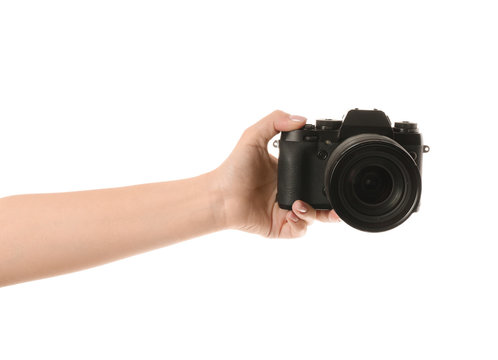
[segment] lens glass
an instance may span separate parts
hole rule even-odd
[[[332,207],[345,222],[354,227],[361,230],[375,232],[388,230],[397,226],[407,219],[416,208],[421,193],[421,180],[420,173],[415,162],[406,150],[393,140],[384,136],[375,134],[362,134],[348,138],[333,151],[328,160],[324,181],[326,185],[325,192]]]
[[[352,183],[354,196],[360,201],[367,204],[374,205],[384,202],[389,196],[392,193],[393,185],[392,177],[386,169],[380,166],[368,166],[358,171],[358,173],[353,178]]]

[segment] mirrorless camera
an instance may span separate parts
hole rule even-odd
[[[344,222],[357,229],[370,232],[379,232],[391,229],[401,224],[414,212],[418,211],[422,188],[421,175],[423,153],[428,152],[430,147],[424,145],[416,123],[408,122],[396,122],[393,128],[389,119],[382,110],[349,110],[343,121],[328,120],[317,120],[316,125],[307,124],[300,129],[282,133],[278,145],[280,152],[278,163],[278,186],[277,201],[282,209],[291,209],[294,200],[303,200],[316,209],[333,209]]]

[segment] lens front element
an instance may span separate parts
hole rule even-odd
[[[406,150],[393,140],[385,136],[374,134],[363,134],[349,137],[335,149],[328,160],[324,179],[326,195],[332,206],[342,220],[354,227],[363,231],[378,232],[392,229],[406,220],[416,207],[420,198],[421,188],[421,179],[419,170],[413,159]]]
[[[356,173],[352,175],[353,194],[359,201],[369,205],[376,205],[386,200],[393,190],[393,184],[392,177],[386,169],[380,166],[374,166],[370,165],[356,171]]]

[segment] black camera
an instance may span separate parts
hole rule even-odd
[[[290,209],[295,200],[304,200],[316,209],[334,209],[341,219],[351,226],[360,230],[371,232],[379,232],[391,229],[401,224],[414,212],[418,211],[421,193],[421,173],[423,152],[429,152],[429,147],[422,144],[422,137],[415,122],[396,122],[393,128],[384,111],[355,109],[349,111],[343,121],[327,120],[317,120],[315,125],[307,124],[301,129],[282,133],[278,145],[280,152],[278,163],[278,189],[277,198],[280,208]]]

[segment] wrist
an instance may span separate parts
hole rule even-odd
[[[204,180],[205,185],[204,190],[210,205],[210,213],[213,215],[211,220],[216,230],[223,230],[230,227],[227,214],[226,197],[225,191],[220,179],[217,169],[200,176],[205,179]]]

